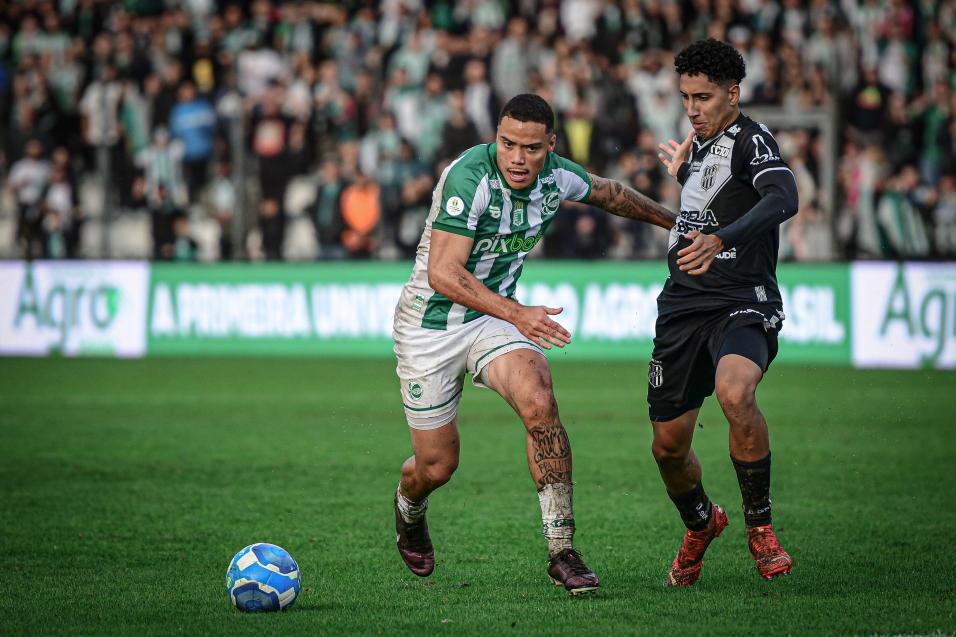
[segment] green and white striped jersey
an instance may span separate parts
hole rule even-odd
[[[543,168],[533,185],[521,190],[511,190],[496,166],[496,144],[482,144],[469,149],[444,170],[434,191],[432,204],[418,248],[415,265],[409,281],[404,287],[397,311],[406,320],[426,328],[442,330],[479,318],[481,313],[453,302],[429,287],[427,271],[432,228],[474,238],[472,251],[464,267],[491,291],[513,299],[526,255],[540,242],[563,200],[582,201],[591,193],[591,179],[582,167],[552,152],[548,154]]]

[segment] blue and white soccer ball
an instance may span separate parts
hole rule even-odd
[[[257,543],[244,548],[235,555],[228,568],[226,576],[226,589],[234,606],[240,610],[252,612],[264,612],[285,610],[293,604],[300,590],[300,582],[298,565],[289,553],[281,547],[267,543]]]

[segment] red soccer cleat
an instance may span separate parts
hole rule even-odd
[[[750,551],[755,560],[757,570],[764,579],[769,580],[777,576],[790,573],[792,568],[792,558],[782,547],[773,530],[771,525],[747,528],[747,534]]]
[[[728,524],[728,518],[723,509],[716,504],[712,504],[711,518],[706,529],[702,531],[686,531],[678,553],[673,562],[665,584],[671,586],[691,586],[698,581],[702,567],[704,554],[714,538],[718,537]]]

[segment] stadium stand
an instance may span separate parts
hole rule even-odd
[[[956,0],[432,0],[297,2],[190,0],[25,0],[6,2],[0,29],[0,170],[4,184],[0,210],[0,257],[222,259],[405,258],[415,250],[436,175],[464,148],[493,138],[498,105],[515,93],[533,90],[549,100],[559,117],[559,151],[595,171],[627,182],[673,207],[678,193],[656,162],[656,144],[685,130],[672,61],[674,52],[695,38],[714,37],[733,43],[746,57],[743,105],[779,116],[820,111],[836,121],[833,157],[819,128],[771,125],[799,180],[801,213],[782,228],[781,258],[800,261],[865,258],[956,258]],[[542,253],[551,258],[658,258],[667,245],[654,230],[569,205]],[[836,196],[827,196],[821,166],[834,165]]]

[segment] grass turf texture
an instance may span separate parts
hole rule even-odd
[[[603,581],[595,598],[572,599],[548,582],[537,500],[525,463],[523,428],[495,394],[467,387],[461,407],[462,459],[454,480],[432,497],[429,520],[439,559],[433,577],[421,580],[407,571],[394,548],[392,496],[409,444],[390,361],[277,360],[273,359],[0,360],[0,423],[4,452],[0,472],[3,572],[2,633],[119,634],[502,634],[847,634],[952,633],[956,627],[953,498],[956,396],[953,373],[867,371],[777,366],[758,392],[771,427],[774,455],[774,516],[779,535],[795,560],[794,575],[767,583],[759,578],[747,550],[737,488],[727,449],[727,428],[712,398],[704,407],[695,441],[709,494],[731,515],[731,526],[710,548],[700,584],[690,590],[665,589],[661,584],[683,531],[649,454],[650,429],[646,421],[644,365],[555,363],[556,395],[575,450],[577,544]],[[254,541],[271,541],[289,549],[301,567],[303,590],[291,612],[254,616],[233,610],[224,590],[224,571],[234,552]]]

